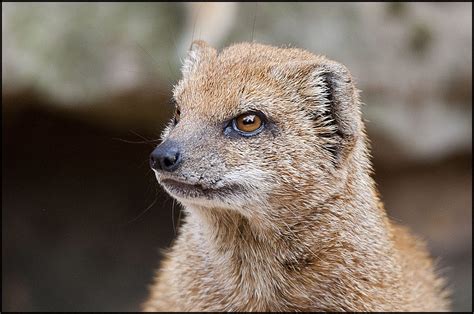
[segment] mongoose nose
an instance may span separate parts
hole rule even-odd
[[[154,149],[150,156],[150,167],[156,170],[161,170],[171,172],[177,169],[182,160],[180,151],[178,146],[175,142],[169,141],[165,141]]]

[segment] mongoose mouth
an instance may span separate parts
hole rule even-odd
[[[161,183],[165,188],[171,195],[183,198],[204,198],[208,199],[219,198],[223,198],[241,191],[243,189],[239,186],[234,184],[229,186],[225,186],[217,188],[213,188],[205,187],[200,184],[191,184],[185,183],[181,181],[177,181],[172,179],[162,179]]]

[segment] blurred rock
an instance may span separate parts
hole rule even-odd
[[[217,47],[221,46],[222,42],[226,38],[236,22],[237,15],[238,3],[234,2],[192,2],[190,3],[185,3],[186,13],[185,25],[183,31],[176,54],[181,58],[185,57],[187,51],[193,39],[200,39],[204,40],[212,46]]]
[[[2,92],[7,93],[26,88],[33,87],[50,100],[62,106],[84,105],[140,86],[147,82],[159,80],[170,81],[175,78],[178,71],[173,44],[173,39],[181,22],[177,13],[180,9],[177,4],[155,3],[128,4],[124,3],[2,3]]]
[[[192,39],[203,38],[220,48],[232,42],[254,40],[279,46],[290,45],[304,48],[325,55],[347,65],[362,91],[362,99],[367,105],[364,110],[368,125],[376,133],[389,139],[401,158],[418,161],[442,158],[456,151],[471,151],[472,99],[472,3],[280,3],[188,3],[182,4],[160,3],[151,4],[101,3],[50,3],[46,4],[20,3],[2,3],[3,56],[2,61],[3,88],[6,92],[31,86],[62,106],[85,105],[152,82],[161,81],[168,91],[179,75],[180,60]]]

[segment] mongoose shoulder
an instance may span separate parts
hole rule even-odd
[[[151,154],[150,161],[159,182],[169,194],[183,205],[186,215],[174,245],[167,251],[143,309],[149,311],[429,311],[448,310],[448,299],[442,278],[436,275],[432,261],[424,244],[405,229],[389,220],[381,202],[373,179],[367,138],[361,117],[359,95],[348,70],[341,64],[300,49],[275,47],[253,43],[243,43],[230,46],[219,53],[202,41],[194,41],[183,66],[183,76],[173,90],[177,113],[163,133],[162,142]]]

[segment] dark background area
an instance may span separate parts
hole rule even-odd
[[[280,46],[289,44],[323,54],[343,63],[350,69],[362,93],[363,112],[372,146],[375,178],[390,218],[408,226],[425,240],[453,292],[453,310],[472,311],[472,3],[361,3],[345,4],[311,3],[197,5],[164,3],[136,4],[123,3],[39,4],[2,3],[2,311],[136,311],[145,299],[161,257],[161,250],[170,246],[178,229],[180,208],[158,185],[148,164],[148,157],[173,110],[169,103],[172,84],[179,78],[180,59],[193,34],[220,48],[230,43],[251,39]]]
[[[127,132],[119,132],[82,122],[73,118],[35,109],[27,109],[15,117],[4,115],[9,121],[3,131],[2,156],[3,167],[2,184],[2,275],[2,302],[4,310],[77,311],[136,310],[139,302],[145,297],[147,286],[159,261],[159,248],[168,247],[173,236],[171,201],[159,188],[148,165],[148,155],[152,149],[150,145],[125,143],[121,139],[136,141],[136,136]],[[139,215],[154,204],[143,216]]]

